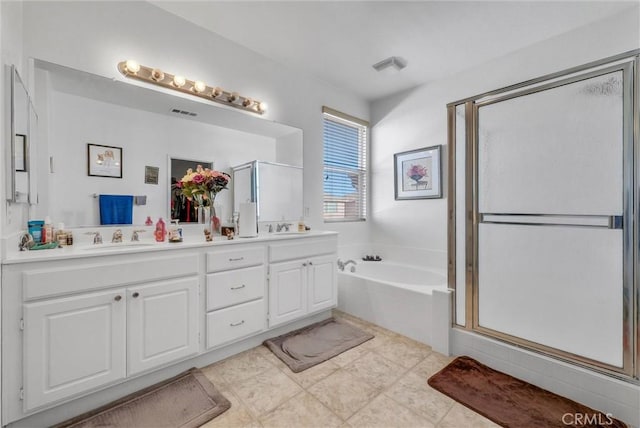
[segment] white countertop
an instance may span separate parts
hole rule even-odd
[[[14,251],[6,251],[2,264],[13,264],[54,260],[62,260],[123,254],[138,253],[205,247],[215,247],[260,242],[275,241],[337,235],[337,232],[327,231],[309,231],[303,232],[266,233],[252,238],[235,238],[229,241],[226,237],[215,235],[212,242],[206,242],[204,235],[186,234],[182,242],[173,243],[167,242],[156,242],[150,238],[151,233],[141,238],[139,242],[124,241],[129,235],[125,235],[122,243],[109,243],[110,235],[103,233],[104,244],[93,244],[86,237],[76,244],[55,249],[22,251],[17,251],[17,239]]]

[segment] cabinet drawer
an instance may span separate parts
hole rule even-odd
[[[265,302],[263,298],[259,300],[211,312],[207,314],[207,348],[211,348],[261,331],[265,328],[266,320]]]
[[[252,266],[263,264],[265,259],[265,249],[261,246],[246,247],[230,249],[217,249],[207,252],[207,272],[214,272]]]
[[[234,305],[256,299],[264,296],[266,275],[264,265],[252,267],[208,274],[206,278],[207,300],[207,311],[213,310]]]
[[[337,252],[337,238],[333,236],[329,237],[317,239],[298,239],[286,242],[269,244],[269,261],[274,262],[295,259],[299,259],[317,255],[333,253]]]

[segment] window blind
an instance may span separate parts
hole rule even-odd
[[[324,121],[323,133],[324,151],[324,164],[323,177],[324,201],[323,211],[325,221],[353,221],[366,220],[367,181],[367,122],[360,120],[325,107],[323,111]]]

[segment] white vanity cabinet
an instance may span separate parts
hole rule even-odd
[[[337,240],[335,236],[330,236],[311,240],[275,243],[269,245],[270,258],[269,273],[269,327],[280,325],[318,311],[331,308],[337,306],[337,274],[336,270],[337,250]]]
[[[17,277],[22,277],[23,301],[21,319],[23,330],[23,407],[25,411],[32,410],[198,353],[199,349],[199,288],[197,255],[190,254],[181,256],[153,258],[148,256],[134,256],[118,262],[118,258],[109,258],[102,263],[82,262],[77,265],[57,262],[28,265]],[[185,276],[180,278],[157,280],[174,276]]]
[[[24,304],[24,319],[24,409],[30,409],[74,395],[126,377],[126,327],[125,323],[126,307],[124,288],[106,292],[91,293]]]
[[[206,320],[207,338],[206,345],[207,349],[216,347],[263,331],[266,327],[266,305],[265,301],[266,289],[265,245],[239,245],[232,248],[225,247],[217,248],[207,253],[206,298]]]

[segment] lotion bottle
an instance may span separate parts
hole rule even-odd
[[[155,233],[154,231],[155,238],[157,242],[164,242],[167,233],[166,229],[166,225],[162,218],[159,218],[159,219],[156,224]]]

